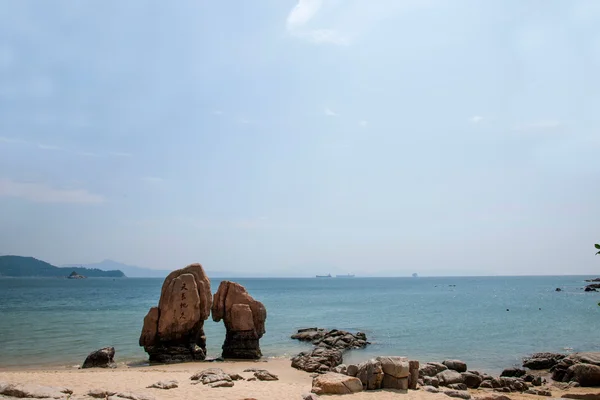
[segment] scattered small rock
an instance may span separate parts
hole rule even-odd
[[[313,393],[306,393],[302,395],[303,399],[304,400],[318,400],[319,398],[320,397]]]
[[[232,387],[234,386],[234,382],[232,381],[221,380],[219,381],[213,382],[208,385],[212,388],[227,387]]]
[[[168,381],[160,381],[146,387],[149,388],[153,388],[162,389],[166,390],[176,388],[178,387],[178,382],[175,380],[172,380]]]
[[[53,387],[27,383],[25,384],[9,384],[0,382],[0,395],[3,395],[11,397],[28,398],[44,398],[63,399],[74,392],[72,390],[62,387]]]
[[[423,390],[432,393],[438,393],[441,391],[437,388],[432,386],[427,385],[422,387]]]
[[[116,391],[112,391],[104,389],[100,389],[96,388],[88,391],[87,395],[91,397],[98,398],[104,398],[116,395]]]
[[[269,372],[270,371],[264,370],[260,370],[255,372],[254,371],[254,375],[258,380],[263,381],[274,381],[278,380],[278,376]]]
[[[466,400],[472,399],[471,398],[471,394],[467,391],[449,390],[445,390],[443,393],[450,397],[459,398]]]
[[[524,393],[529,394],[537,395],[541,396],[545,396],[549,397],[553,395],[552,394],[549,390],[537,389],[527,389],[529,390],[525,390]]]
[[[525,375],[526,375],[526,371],[523,369],[512,367],[513,368],[508,368],[503,370],[500,376],[503,377],[521,377]]]
[[[561,397],[563,398],[581,400],[600,400],[600,392],[596,392],[598,393],[567,393],[562,395]]]
[[[448,369],[453,370],[459,372],[466,372],[467,370],[467,364],[459,360],[445,360],[442,364],[446,366]]]

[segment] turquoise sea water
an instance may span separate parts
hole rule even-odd
[[[265,304],[268,314],[266,326],[267,332],[261,341],[261,347],[266,357],[289,356],[309,347],[288,338],[298,328],[315,326],[365,332],[373,344],[366,349],[350,352],[344,357],[347,362],[360,361],[376,355],[405,355],[424,361],[458,358],[467,362],[470,368],[493,372],[518,363],[523,356],[538,351],[600,351],[600,293],[583,293],[585,276],[561,276],[557,277],[497,277],[294,279],[239,279],[251,295]],[[117,362],[139,364],[147,358],[138,343],[143,318],[150,307],[158,303],[162,279],[130,279],[0,279],[0,368],[37,366],[70,367],[81,363],[90,351],[108,345],[116,347]],[[218,356],[225,332],[222,323],[205,322],[209,356]],[[211,282],[213,293],[218,288],[219,279]],[[555,292],[555,287],[561,287],[563,292]]]

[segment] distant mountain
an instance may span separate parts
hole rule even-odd
[[[91,269],[79,267],[74,267],[60,268],[43,261],[30,257],[25,257],[9,255],[5,256],[0,256],[0,277],[67,277],[73,272],[88,277],[107,277],[116,278],[125,277],[125,274],[119,270],[104,271],[99,269]]]
[[[124,272],[127,277],[134,278],[146,277],[147,278],[164,278],[172,271],[166,270],[158,270],[123,264],[112,260],[106,259],[100,262],[88,264],[70,264],[62,265],[63,268],[70,268],[79,266],[82,267],[99,269],[104,271],[113,270],[119,270]]]

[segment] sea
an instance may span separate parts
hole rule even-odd
[[[252,296],[263,303],[267,309],[266,332],[260,343],[264,356],[270,358],[290,357],[311,347],[289,338],[297,329],[309,327],[333,328],[365,332],[371,344],[365,349],[349,351],[344,357],[345,363],[356,363],[378,355],[402,355],[425,362],[461,358],[470,368],[494,374],[507,367],[520,365],[523,356],[542,351],[559,352],[600,351],[600,293],[583,292],[586,276],[532,276],[528,277],[451,277],[379,278],[231,279],[245,286]],[[150,307],[157,305],[163,280],[151,278],[101,278],[78,280],[43,278],[0,278],[0,369],[27,368],[77,368],[89,352],[105,346],[115,346],[116,362],[134,367],[147,364],[147,356],[138,343],[144,317]],[[224,326],[209,319],[205,323],[208,357],[218,357],[225,334]],[[221,280],[212,279],[211,288],[214,294]]]

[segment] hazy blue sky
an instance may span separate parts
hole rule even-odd
[[[285,276],[352,272],[363,275],[452,274],[547,274],[600,273],[600,257],[594,257],[593,243],[600,241],[600,1],[524,0],[420,0],[106,1],[52,1],[0,0],[0,253],[34,256],[56,264],[94,262],[106,258],[153,268],[171,269],[202,261],[206,268]]]

